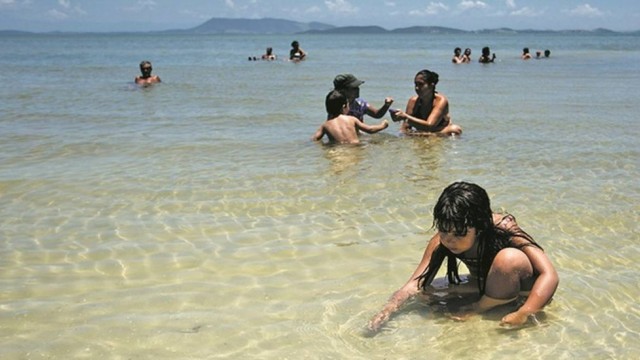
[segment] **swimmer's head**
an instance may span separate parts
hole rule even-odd
[[[141,62],[139,66],[141,71],[143,72],[148,71],[150,72],[152,69],[152,65],[150,61],[145,60]]]
[[[482,51],[482,55],[486,57],[488,57],[490,54],[490,48],[488,47],[483,47]]]
[[[454,55],[459,56],[461,53],[461,49],[460,47],[456,47],[454,50]]]
[[[544,51],[544,55],[545,57],[549,57],[551,52],[550,53],[550,49],[549,51],[548,49]]]
[[[345,94],[340,91],[334,89],[327,94],[325,102],[326,110],[329,117],[335,117],[344,113],[344,110],[347,105],[347,98]]]
[[[485,190],[481,187],[475,184],[464,182],[456,182],[444,189],[435,206],[433,212],[433,227],[442,232],[449,233],[453,233],[459,236],[465,236],[469,228],[475,228],[478,234],[493,227],[492,212],[489,198]]]
[[[291,47],[296,48],[300,47],[299,46],[299,45],[298,41],[295,41],[295,40],[291,43]]]
[[[468,56],[471,55],[471,50],[470,48],[466,48],[464,52],[464,54]]]
[[[527,54],[529,53],[529,49],[530,48],[526,47],[524,48],[523,49],[523,54]]]

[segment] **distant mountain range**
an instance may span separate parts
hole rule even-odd
[[[289,20],[269,18],[257,19],[212,18],[204,23],[191,29],[180,30],[180,32],[203,34],[291,34],[312,31],[323,31],[334,28],[334,26],[317,22],[303,23]]]
[[[435,26],[415,26],[390,30],[385,29],[379,26],[355,26],[337,27],[332,25],[316,22],[305,23],[282,19],[269,18],[257,19],[225,18],[213,18],[200,25],[189,29],[181,29],[147,32],[145,33],[170,33],[193,34],[388,34],[509,34],[532,33],[549,34],[553,33],[568,34],[619,34],[640,35],[640,30],[631,32],[618,32],[602,28],[591,30],[535,30],[531,29],[521,30],[516,30],[508,28],[487,29],[471,31]],[[10,35],[23,34],[29,34],[29,32],[9,30],[3,30],[0,34]]]
[[[511,34],[524,33],[557,33],[614,34],[619,32],[606,29],[584,30],[564,30],[560,31],[542,30],[516,30],[507,28],[489,29],[469,31],[452,28],[435,26],[415,26],[390,30],[385,29],[379,26],[350,26],[340,27],[318,22],[304,23],[288,20],[271,18],[253,19],[212,18],[204,23],[191,29],[177,30],[168,30],[164,32],[174,32],[204,34],[322,34],[383,34],[387,33],[410,34],[451,34],[498,33]],[[640,34],[640,30],[633,33]]]

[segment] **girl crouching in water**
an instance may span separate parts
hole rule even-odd
[[[456,182],[444,189],[433,211],[434,220],[433,225],[438,231],[429,241],[420,263],[405,285],[395,292],[381,311],[370,320],[369,329],[377,332],[392,315],[409,299],[421,292],[428,292],[437,272],[445,260],[447,264],[447,277],[450,284],[459,284],[461,281],[458,273],[457,260],[461,261],[469,268],[471,281],[477,281],[478,300],[464,309],[471,313],[480,313],[497,306],[514,302],[520,295],[527,296],[522,306],[502,318],[501,325],[516,326],[526,323],[529,316],[539,311],[551,300],[559,281],[556,270],[540,246],[534,241],[532,237],[521,229],[512,215],[496,214],[492,212],[487,192],[478,185],[464,182]]]

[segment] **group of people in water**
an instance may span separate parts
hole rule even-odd
[[[307,54],[300,46],[298,41],[294,40],[291,44],[291,47],[288,60],[296,62],[300,61],[305,60]],[[273,52],[273,47],[267,47],[265,53],[259,58],[255,56],[251,57],[251,56],[247,59],[250,61],[265,60],[270,61],[277,60],[277,56]]]
[[[524,325],[551,301],[559,282],[558,274],[543,249],[531,236],[521,229],[512,215],[493,213],[486,190],[478,185],[466,182],[455,182],[446,187],[441,194],[433,210],[433,226],[437,231],[428,242],[419,263],[407,281],[390,298],[380,311],[369,320],[368,329],[375,334],[411,299],[420,298],[430,303],[447,303],[446,299],[454,299],[455,308],[449,310],[453,319],[459,320],[500,307],[507,311],[499,323],[504,326],[517,327]],[[426,69],[418,72],[414,78],[415,95],[409,99],[404,111],[391,108],[394,99],[387,96],[379,109],[360,97],[359,87],[365,82],[350,74],[339,74],[333,80],[334,87],[325,98],[327,118],[311,138],[319,142],[325,135],[331,143],[354,144],[359,143],[359,132],[376,133],[390,126],[386,119],[374,126],[364,123],[364,115],[381,119],[388,111],[393,121],[401,121],[400,131],[408,135],[458,135],[462,133],[461,127],[451,122],[447,97],[437,92],[438,74]],[[161,82],[157,75],[151,75],[153,65],[148,61],[141,61],[140,66],[141,75],[135,78],[136,83],[143,86]],[[306,54],[294,40],[291,58],[303,60]],[[440,268],[446,261],[448,274],[445,279],[434,279]],[[467,276],[459,276],[458,262],[464,263],[470,272]],[[265,61],[276,59],[271,50],[267,49]],[[490,53],[487,47],[483,55]]]
[[[414,78],[414,87],[416,95],[409,98],[405,110],[390,108],[394,101],[393,97],[386,97],[382,106],[378,108],[360,97],[359,87],[365,82],[358,79],[352,74],[341,74],[336,76],[333,81],[334,89],[329,92],[324,100],[327,113],[327,119],[312,136],[312,140],[319,141],[326,135],[330,143],[355,144],[359,143],[359,132],[375,133],[385,129],[390,125],[386,119],[376,125],[369,125],[364,122],[365,115],[380,119],[388,112],[393,122],[401,122],[400,130],[403,134],[423,136],[428,135],[459,135],[463,132],[460,126],[452,123],[449,111],[449,103],[446,96],[436,91],[436,86],[439,80],[438,73],[425,69],[418,72]]]
[[[471,48],[466,48],[463,54],[461,48],[457,47],[454,50],[454,54],[451,61],[455,64],[469,63],[472,62],[471,57]],[[495,53],[491,53],[490,47],[482,47],[481,55],[478,60],[479,63],[491,63],[495,62],[496,58]],[[522,52],[521,59],[527,60],[532,58],[529,48],[525,47]],[[551,54],[550,50],[544,50],[544,58],[549,58]],[[543,51],[536,51],[536,58],[538,59],[542,58]]]
[[[376,334],[410,299],[419,298],[433,304],[447,304],[452,319],[463,320],[495,308],[502,308],[507,311],[500,321],[500,326],[521,327],[530,320],[550,302],[558,286],[559,278],[555,268],[541,246],[527,233],[519,227],[513,214],[493,213],[487,192],[479,185],[467,182],[455,182],[444,188],[433,210],[433,226],[437,231],[428,242],[418,265],[404,285],[394,292],[382,309],[371,318],[368,324],[368,330]],[[380,124],[370,125],[364,122],[365,115],[381,119],[388,111],[394,121],[402,121],[401,131],[410,135],[457,135],[462,133],[461,127],[451,122],[447,97],[437,92],[438,74],[426,69],[418,72],[414,79],[416,95],[409,99],[405,111],[391,108],[394,98],[386,97],[382,106],[377,108],[360,97],[359,88],[364,82],[351,74],[340,74],[333,79],[334,89],[327,94],[325,100],[327,118],[311,138],[317,142],[326,136],[330,143],[359,144],[359,132],[375,133],[386,129],[390,123],[385,119]],[[447,265],[447,279],[436,279],[436,275],[445,261]],[[460,261],[470,270],[468,276],[460,276],[457,269]]]

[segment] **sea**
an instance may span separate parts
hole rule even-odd
[[[297,35],[81,34],[0,34],[0,359],[636,359],[640,354],[640,117],[640,36],[620,33],[404,34]],[[552,302],[523,328],[509,329],[498,326],[505,309],[454,322],[447,307],[411,300],[377,334],[367,331],[367,323],[411,276],[432,234],[432,209],[441,191],[454,181],[474,182],[487,190],[495,212],[510,212],[544,249],[559,273],[560,283]],[[400,135],[398,122],[376,134],[362,134],[362,145],[332,146],[309,139],[326,117],[324,100],[337,73],[351,73],[363,81],[360,96],[378,108],[390,96],[401,110],[414,93],[413,77],[423,68],[439,73],[438,91],[449,98],[451,119],[464,130],[456,137],[413,137]],[[141,60],[150,60],[163,83],[143,88],[133,84]],[[286,61],[291,42],[297,39],[309,58],[299,63]],[[454,47],[472,48],[472,64],[451,64]],[[520,60],[523,47],[552,53],[548,59]],[[493,65],[476,62],[484,45],[497,55]],[[273,46],[277,61],[251,61]],[[382,120],[366,117],[365,122],[375,124]]]

